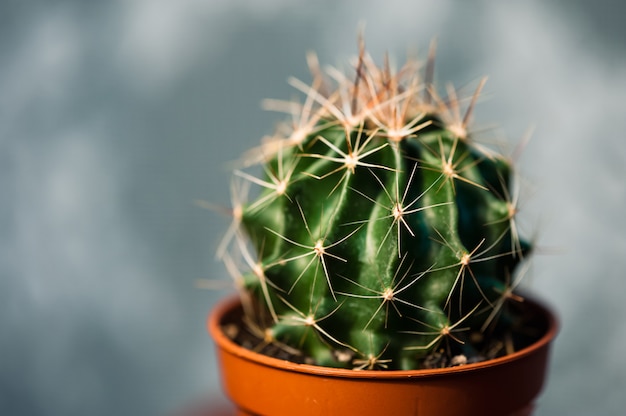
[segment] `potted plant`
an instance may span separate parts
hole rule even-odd
[[[292,78],[289,82],[304,94],[304,102],[266,101],[268,108],[287,112],[291,120],[243,157],[242,169],[234,172],[232,224],[218,252],[237,285],[240,297],[220,303],[209,317],[209,331],[216,342],[224,389],[242,414],[330,414],[519,415],[531,413],[534,400],[544,383],[549,345],[556,332],[556,319],[544,306],[515,292],[532,246],[518,233],[515,175],[511,160],[476,141],[468,125],[485,80],[481,80],[466,104],[451,86],[443,98],[433,86],[433,48],[423,69],[414,61],[394,72],[387,59],[380,67],[368,56],[361,42],[353,76],[332,69],[323,74],[314,56],[308,56],[314,81],[309,85]],[[249,202],[246,196],[249,185],[260,186],[259,195]],[[260,177],[246,168],[262,165]]]

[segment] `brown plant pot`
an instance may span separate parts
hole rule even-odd
[[[237,406],[239,414],[282,415],[434,415],[441,416],[452,415],[511,416],[532,415],[534,401],[544,386],[550,345],[557,332],[557,321],[553,313],[539,303],[527,299],[525,303],[545,320],[546,332],[538,341],[526,348],[507,356],[487,361],[455,367],[429,370],[397,371],[356,371],[293,363],[259,354],[237,345],[222,332],[222,323],[232,321],[233,314],[241,314],[241,306],[237,297],[220,302],[209,316],[208,329],[216,344],[218,360],[221,367],[221,381],[226,394]]]

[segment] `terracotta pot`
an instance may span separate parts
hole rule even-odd
[[[222,372],[222,384],[226,394],[238,408],[239,414],[282,415],[426,415],[430,416],[463,415],[499,416],[508,415],[531,415],[533,408],[533,402],[542,389],[545,380],[550,344],[557,332],[557,324],[554,314],[538,303],[527,299],[526,304],[545,318],[547,331],[536,343],[511,355],[483,362],[445,369],[402,371],[357,371],[298,364],[265,356],[243,348],[233,342],[222,332],[221,323],[228,321],[228,317],[241,313],[239,299],[229,299],[218,304],[209,317],[208,328],[217,346],[217,353]]]

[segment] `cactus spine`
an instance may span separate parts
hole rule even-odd
[[[502,304],[510,297],[514,271],[531,246],[519,237],[515,221],[516,208],[511,196],[512,168],[510,160],[476,143],[467,131],[472,111],[484,82],[480,82],[463,116],[455,90],[449,89],[447,98],[441,98],[431,84],[433,53],[429,58],[424,76],[413,61],[394,73],[387,63],[378,68],[361,47],[354,78],[330,71],[334,85],[319,71],[316,60],[309,56],[314,80],[310,86],[291,78],[290,83],[306,95],[304,103],[268,101],[268,107],[289,112],[293,121],[244,157],[247,166],[262,165],[263,175],[259,178],[242,170],[234,172],[239,184],[233,195],[238,199],[242,183],[260,185],[260,192],[254,201],[234,204],[234,228],[220,253],[240,287],[249,324],[263,335],[265,341],[308,356],[318,365],[364,369],[420,369],[425,357],[439,351],[450,356],[472,355],[473,339],[507,323]]]

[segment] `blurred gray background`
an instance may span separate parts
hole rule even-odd
[[[2,0],[0,10],[0,415],[165,415],[199,400],[221,400],[212,344],[204,328],[207,312],[224,292],[197,289],[197,279],[226,279],[227,273],[212,255],[229,219],[194,205],[197,198],[228,205],[229,163],[269,132],[283,116],[261,111],[262,98],[290,98],[296,93],[285,82],[290,74],[309,82],[304,53],[316,49],[323,64],[344,65],[356,52],[356,33],[360,22],[366,22],[365,39],[371,54],[380,62],[386,50],[401,64],[408,49],[425,53],[431,38],[438,38],[437,78],[461,86],[489,74],[485,97],[476,112],[477,127],[495,122],[501,135],[516,143],[533,124],[535,133],[519,160],[527,185],[521,213],[525,235],[536,238],[539,248],[527,286],[558,309],[563,327],[555,345],[548,386],[539,400],[538,415],[621,415],[626,404],[626,276],[626,184],[626,27],[623,23],[626,6],[617,0],[496,2],[472,1],[370,1],[204,0],[32,1]]]

